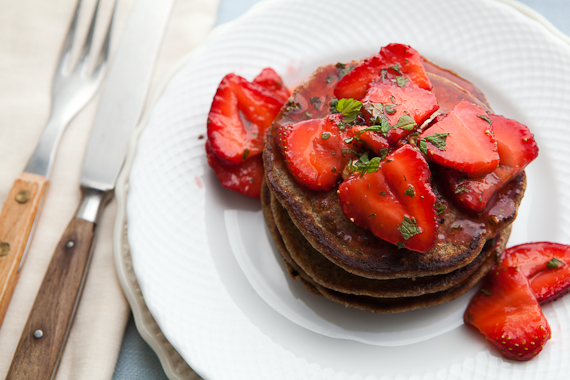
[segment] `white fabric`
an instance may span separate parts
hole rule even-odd
[[[0,2],[0,204],[3,203],[14,180],[26,165],[49,115],[51,98],[51,83],[61,46],[75,7],[75,0],[19,0]],[[5,377],[32,304],[58,240],[74,214],[80,198],[79,181],[84,151],[97,104],[96,97],[69,125],[59,146],[48,193],[31,248],[3,324],[0,328],[0,379]],[[114,202],[107,206],[98,229],[95,252],[82,298],[56,379],[111,379],[130,311],[123,295],[115,272],[112,248],[112,233],[116,206]],[[178,0],[168,27],[154,76],[151,93],[185,55],[204,39],[214,24],[219,0]],[[119,0],[112,49],[116,45],[134,0]],[[112,0],[102,0],[99,30],[105,29],[112,6]],[[87,27],[95,1],[85,0],[81,19]],[[87,30],[82,29],[77,36],[81,41]]]

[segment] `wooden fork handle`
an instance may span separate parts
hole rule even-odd
[[[52,379],[56,373],[82,291],[90,261],[93,240],[95,232],[95,224],[79,218],[72,219],[57,246],[42,283],[22,334],[6,379],[14,380],[35,379]]]
[[[44,198],[50,183],[47,178],[39,175],[23,172],[15,181],[6,199],[0,214],[0,326],[1,326],[17,282],[23,257],[28,248],[32,238],[36,221],[40,214]]]

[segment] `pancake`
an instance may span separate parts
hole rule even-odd
[[[378,313],[394,313],[432,306],[453,300],[469,290],[492,268],[496,258],[505,248],[510,234],[510,226],[489,243],[485,247],[479,256],[484,259],[476,269],[464,278],[456,278],[457,282],[445,290],[413,296],[376,297],[359,294],[352,294],[336,291],[318,283],[294,260],[282,238],[280,231],[277,227],[273,213],[275,206],[271,201],[271,194],[264,185],[261,192],[262,209],[268,228],[276,243],[279,252],[285,263],[287,270],[293,279],[300,280],[307,289],[312,293],[342,304],[348,307],[353,307]],[[388,283],[392,282],[401,283],[401,280],[366,280]],[[418,280],[428,285],[428,276]],[[432,277],[437,281],[436,276]]]
[[[439,217],[438,238],[433,248],[423,253],[398,248],[394,245],[376,237],[371,233],[348,220],[342,211],[335,188],[329,191],[312,191],[300,185],[289,172],[277,144],[276,137],[279,126],[312,118],[322,117],[328,114],[335,85],[346,70],[342,65],[328,65],[320,68],[305,82],[296,88],[269,130],[263,155],[267,185],[273,195],[283,205],[294,224],[311,246],[327,259],[346,271],[355,275],[372,279],[387,280],[402,278],[412,278],[445,274],[461,269],[476,259],[487,242],[511,224],[515,217],[526,186],[526,177],[523,173],[500,190],[495,199],[481,215],[474,215],[463,211],[444,198],[444,193],[435,180],[432,185],[438,204],[446,208]],[[449,86],[442,90],[435,87],[434,93],[441,94],[470,93],[456,84],[450,89],[450,79],[434,81],[434,86]]]
[[[494,250],[485,248],[470,264],[447,274],[414,278],[405,278],[389,280],[370,279],[352,274],[337,266],[314,249],[295,226],[284,208],[274,197],[270,196],[271,215],[274,219],[271,222],[278,231],[271,233],[275,237],[278,233],[278,240],[288,252],[294,262],[317,284],[339,292],[377,297],[408,297],[437,292],[451,288],[471,275],[487,260]],[[486,243],[490,244],[497,238],[502,241],[504,236],[508,238],[510,231],[510,225],[494,239]]]

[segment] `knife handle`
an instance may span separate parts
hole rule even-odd
[[[36,222],[42,209],[44,197],[49,186],[48,178],[38,175],[23,172],[15,181],[4,203],[0,216],[0,326],[1,326],[13,293],[19,276],[20,268],[32,238]]]
[[[86,271],[90,262],[92,243],[95,231],[95,223],[78,218],[72,219],[57,246],[42,283],[22,334],[6,379],[22,380],[27,379],[50,379],[55,377],[84,284]]]

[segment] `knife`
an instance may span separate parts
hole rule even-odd
[[[55,377],[58,367],[80,298],[87,274],[99,217],[104,207],[112,197],[116,180],[124,161],[129,140],[142,112],[162,38],[172,10],[174,0],[137,0],[130,15],[109,70],[86,150],[80,181],[82,194],[81,201],[74,217],[68,225],[56,248],[27,320],[9,370],[7,379],[51,379]]]

